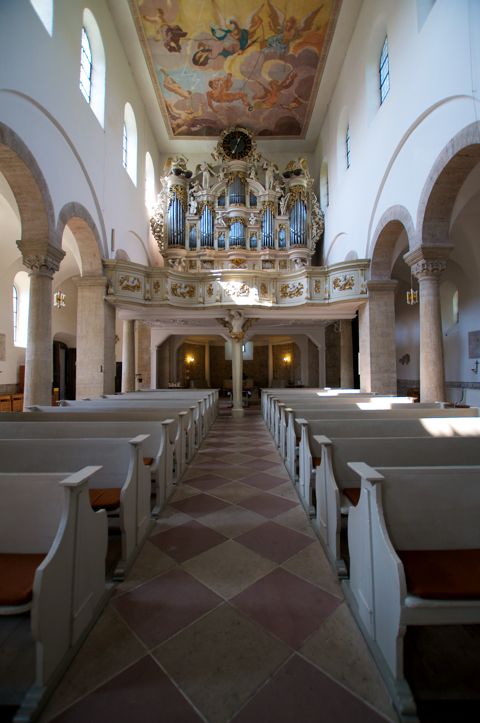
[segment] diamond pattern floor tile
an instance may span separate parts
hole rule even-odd
[[[273,673],[289,654],[287,646],[273,638],[229,605],[223,605],[154,651],[154,655],[210,723],[226,723],[269,676]],[[215,664],[212,671],[212,651],[215,651]],[[175,719],[162,719],[166,723]]]
[[[114,721],[118,723],[131,723],[136,720],[145,723],[158,723],[160,710],[165,721],[180,721],[184,723],[201,723],[202,719],[189,704],[152,658],[147,656],[142,659],[102,686],[91,693],[55,719],[55,723],[79,723],[107,721]]]
[[[217,511],[227,506],[228,503],[222,501],[209,495],[203,494],[202,493],[183,500],[172,502],[171,506],[175,507],[186,514],[196,518],[212,512]]]
[[[129,626],[149,649],[156,646],[215,607],[221,602],[221,598],[183,570],[177,568],[138,587],[132,591],[113,599],[112,604]]]
[[[282,513],[295,507],[298,503],[266,493],[262,493],[243,500],[239,504],[244,507],[260,514],[267,518],[273,518]]]
[[[174,559],[177,563],[181,563],[225,541],[226,538],[221,534],[198,522],[190,519],[189,521],[181,525],[176,526],[158,534],[154,535],[149,538],[151,542]]]
[[[233,720],[232,723],[291,723],[296,720],[305,723],[380,723],[385,719],[368,707],[361,701],[297,655],[293,655],[274,677]]]
[[[257,471],[254,473],[249,475],[243,479],[243,482],[259,489],[264,490],[269,490],[285,483],[285,480],[261,470],[256,463],[252,465]]]
[[[231,599],[231,603],[283,641],[295,648],[299,647],[335,609],[341,603],[339,599],[280,568],[276,569],[238,595]]]
[[[270,521],[269,521],[237,537],[237,541],[252,550],[278,564],[282,563],[312,543],[311,538],[301,533]]]

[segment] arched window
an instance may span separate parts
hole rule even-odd
[[[123,165],[133,182],[136,186],[137,180],[137,127],[134,113],[131,105],[127,102],[125,105],[123,131],[123,138],[122,145],[123,153],[122,157],[123,161]]]
[[[150,153],[147,151],[145,158],[145,204],[149,212],[152,212],[155,205],[155,175],[153,162]]]
[[[12,296],[12,310],[13,332],[13,338],[14,344],[17,340],[18,320],[18,291],[15,285],[11,288],[13,289]]]
[[[13,306],[12,311],[14,342],[15,347],[22,347],[26,348],[27,342],[28,315],[29,305],[30,279],[26,271],[20,271],[15,275],[12,295]]]
[[[86,29],[82,27],[81,53],[80,74],[80,88],[83,95],[87,102],[90,104],[92,87],[92,55],[90,43]]]
[[[350,168],[351,162],[351,151],[350,134],[349,125],[347,125],[345,136],[345,147],[346,169]]]
[[[105,53],[99,27],[93,15],[89,9],[85,8],[83,14],[81,41],[80,74],[80,89],[84,97],[102,126],[104,125],[105,83],[106,72]]]
[[[388,39],[385,37],[379,60],[379,81],[380,103],[381,105],[388,94],[390,87],[389,59],[388,44]]]
[[[53,30],[53,15],[54,11],[53,4],[53,0],[30,0],[31,4],[45,28],[51,37],[52,36]]]

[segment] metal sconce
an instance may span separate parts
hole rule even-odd
[[[408,305],[414,305],[418,303],[418,290],[414,290],[413,287],[413,276],[411,272],[411,285],[410,289],[406,292],[406,301]]]
[[[59,309],[64,308],[65,308],[66,304],[66,297],[65,293],[60,290],[59,290],[54,293],[53,299],[53,303],[54,307]]]

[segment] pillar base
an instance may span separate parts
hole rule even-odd
[[[239,417],[245,416],[244,415],[244,409],[242,408],[232,408],[231,413],[232,411],[232,416]]]

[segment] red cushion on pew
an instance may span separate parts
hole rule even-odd
[[[355,506],[357,505],[360,497],[361,488],[359,487],[357,488],[343,488],[343,493],[351,503]]]
[[[320,465],[321,459],[320,457],[312,457],[312,464],[314,468],[318,467]]]
[[[152,457],[145,457],[144,456],[143,461],[146,466],[150,466],[154,461],[154,458]]]
[[[110,511],[117,509],[120,505],[120,488],[93,488],[89,490],[90,501],[91,505],[94,510],[104,509]]]
[[[404,566],[408,592],[413,595],[431,599],[480,599],[480,549],[469,549],[467,550],[440,550],[396,551]]]
[[[27,604],[32,598],[32,591],[35,572],[38,567],[46,556],[45,554],[12,554],[2,553],[0,556],[0,577],[1,581],[0,592],[0,606],[18,606]]]

